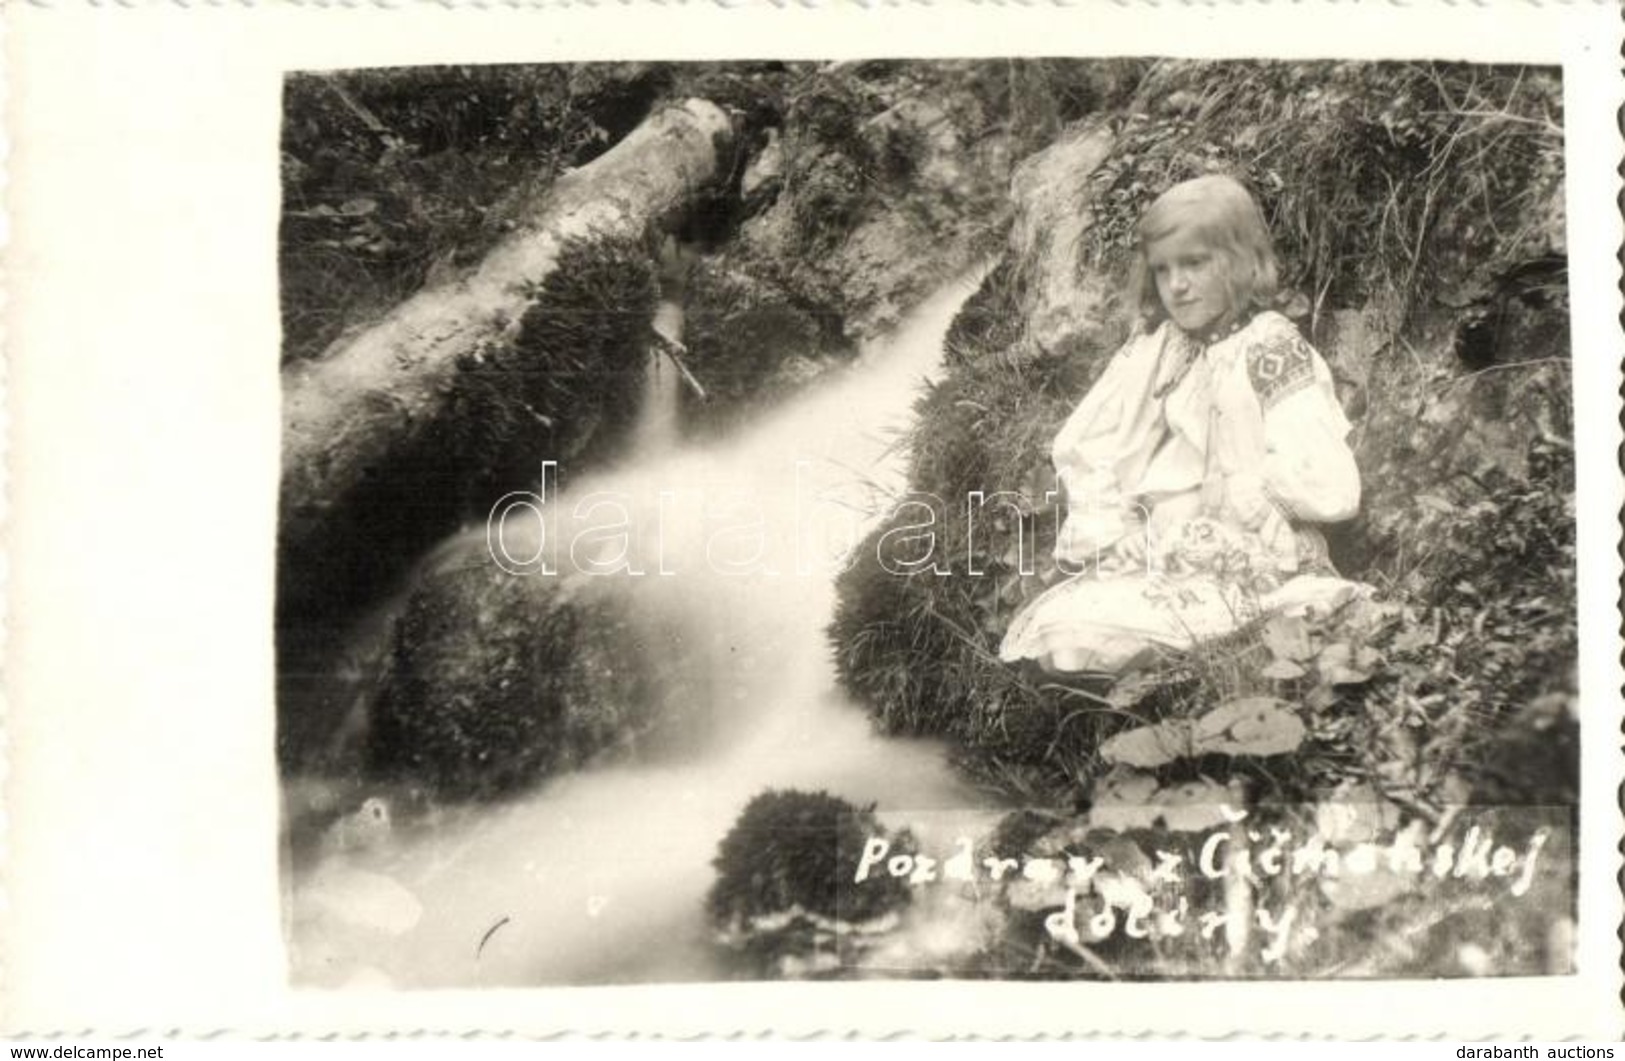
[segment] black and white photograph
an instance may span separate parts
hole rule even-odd
[[[1611,1040],[1620,1023],[1625,684],[1620,621],[1624,333],[1620,24],[1607,5],[995,4],[991,3],[29,4],[5,12],[4,313],[0,775],[0,1035],[163,1038],[526,1047],[557,1039],[1226,1039]]]
[[[283,406],[276,638],[289,976],[300,986],[411,988],[805,978],[1415,978],[1559,975],[1573,971],[1578,750],[1574,473],[1560,69],[1459,63],[1224,61],[1118,58],[430,66],[289,73],[283,92],[280,253]]]

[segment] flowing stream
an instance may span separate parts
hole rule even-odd
[[[718,844],[750,797],[768,788],[820,790],[884,812],[986,813],[990,803],[951,771],[942,744],[878,736],[864,711],[839,692],[827,637],[838,565],[906,477],[900,439],[922,380],[938,371],[945,328],[976,280],[968,276],[938,292],[854,362],[717,443],[684,445],[674,435],[679,372],[663,354],[652,368],[632,456],[619,468],[566,484],[560,512],[593,495],[623,506],[636,528],[624,578],[640,610],[685,630],[685,667],[702,669],[707,696],[627,763],[561,775],[506,803],[446,810],[419,828],[389,830],[387,805],[373,800],[336,828],[349,828],[352,842],[326,844],[287,884],[290,951],[295,982],[322,985],[418,987],[697,980],[723,977],[702,906]]]

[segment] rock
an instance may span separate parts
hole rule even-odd
[[[1361,309],[1336,309],[1326,315],[1314,333],[1314,344],[1326,361],[1337,383],[1339,398],[1348,414],[1353,417],[1362,416],[1367,404],[1367,395],[1373,366],[1390,342],[1391,332],[1380,309],[1372,307]]]
[[[913,67],[906,64],[827,67],[797,91],[786,114],[781,135],[746,172],[747,195],[763,197],[776,170],[782,173],[782,189],[765,209],[747,201],[748,214],[733,247],[740,263],[764,264],[800,304],[835,307],[850,340],[871,336],[896,322],[901,313],[946,280],[972,267],[1007,218],[1008,145],[968,79],[979,76],[972,64],[944,63]]]
[[[741,180],[740,193],[747,215],[757,213],[777,196],[783,184],[784,159],[781,139],[778,129],[767,129],[767,143],[746,168]]]
[[[874,843],[886,846],[886,858],[915,851],[911,835],[905,830],[897,834],[879,824],[872,807],[862,808],[825,793],[768,790],[753,798],[720,844],[714,864],[719,872],[706,901],[719,943],[741,955],[759,974],[798,978],[840,971],[897,926],[897,914],[912,899],[908,884],[877,865],[863,881],[856,881],[857,871]]]
[[[1527,262],[1566,261],[1566,215],[1562,172],[1554,154],[1533,172],[1523,174],[1518,196],[1495,203],[1503,227],[1486,218],[1481,204],[1454,204],[1442,211],[1434,242],[1442,249],[1434,278],[1433,302],[1457,309],[1494,297],[1508,275]]]
[[[839,317],[829,308],[804,303],[769,273],[726,253],[698,262],[688,277],[686,316],[687,365],[704,386],[709,398],[702,404],[685,392],[687,419],[714,425],[726,423],[736,411],[791,393],[798,379],[807,378],[806,366],[840,360],[854,352],[841,334]]]
[[[865,123],[862,134],[872,153],[885,165],[896,167],[921,185],[946,189],[962,186],[968,176],[965,165],[965,146],[950,116],[938,103],[910,96]]]
[[[373,706],[366,757],[374,775],[420,785],[444,798],[491,798],[582,765],[614,748],[628,747],[657,723],[662,702],[675,701],[685,690],[672,641],[678,634],[641,620],[633,596],[645,580],[607,576],[518,576],[503,571],[481,549],[420,578],[395,626],[390,652]]]
[[[372,849],[383,843],[391,834],[392,824],[389,806],[384,799],[374,796],[366,799],[356,811],[337,820],[329,827],[322,839],[323,852],[346,852]]]
[[[1062,358],[1082,348],[1109,355],[1127,335],[1120,277],[1089,266],[1078,259],[1084,233],[1091,225],[1089,176],[1107,157],[1116,139],[1106,123],[1086,120],[1067,131],[1055,144],[1023,160],[1011,180],[1011,195],[1015,209],[1010,238],[1011,252],[1021,264],[1027,342],[1037,351]]]
[[[1441,368],[1432,386],[1403,393],[1372,394],[1370,408],[1356,440],[1355,453],[1364,486],[1362,509],[1368,516],[1359,527],[1353,555],[1354,570],[1406,540],[1417,541],[1477,503],[1497,503],[1487,485],[1499,480],[1525,481],[1531,474],[1531,457],[1537,445],[1568,446],[1572,431],[1569,403],[1570,373],[1565,340],[1553,338],[1524,347],[1532,356],[1529,365],[1458,377]]]

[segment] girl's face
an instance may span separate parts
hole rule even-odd
[[[1187,333],[1201,333],[1227,322],[1234,312],[1224,257],[1189,228],[1180,228],[1150,243],[1146,249],[1147,265],[1151,272],[1161,304],[1174,322]]]

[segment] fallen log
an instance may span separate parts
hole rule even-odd
[[[513,233],[467,275],[409,298],[377,325],[339,341],[320,358],[290,365],[283,373],[283,430],[279,541],[279,612],[284,615],[335,608],[340,583],[377,582],[413,543],[428,543],[456,522],[458,469],[421,456],[435,452],[452,416],[468,416],[467,388],[499,387],[517,371],[546,372],[549,367],[516,365],[512,356],[492,367],[497,379],[479,379],[491,351],[513,351],[537,312],[542,289],[570,278],[556,276],[571,246],[609,241],[634,244],[675,223],[693,199],[731,168],[732,124],[725,111],[706,101],[691,100],[658,111],[603,156],[557,180]],[[553,418],[543,411],[526,409],[544,424]],[[604,312],[637,310],[612,304]]]

